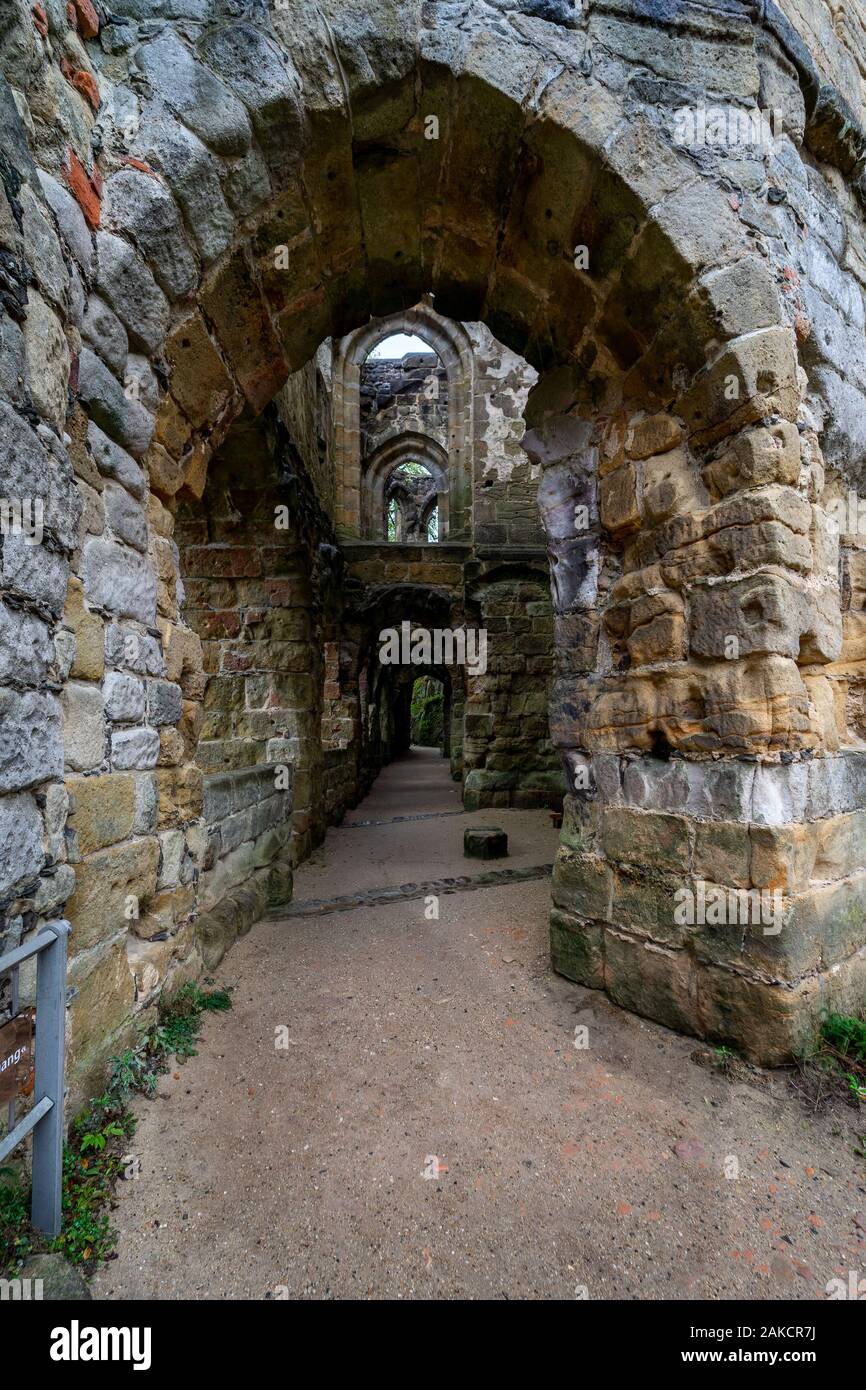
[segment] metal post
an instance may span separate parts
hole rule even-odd
[[[62,1165],[65,1073],[65,1025],[68,922],[62,921],[47,925],[44,932],[52,934],[55,939],[39,953],[37,971],[35,1102],[48,1097],[54,1104],[33,1131],[31,1220],[34,1228],[53,1238],[61,1232]]]

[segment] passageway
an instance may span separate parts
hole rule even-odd
[[[232,1013],[208,1019],[199,1055],[161,1080],[156,1099],[138,1103],[140,1177],[120,1185],[118,1258],[100,1269],[92,1284],[96,1298],[635,1298],[815,1297],[829,1279],[857,1264],[863,1204],[848,1143],[808,1121],[781,1081],[734,1084],[691,1059],[699,1044],[616,1008],[599,992],[583,990],[551,972],[545,919],[550,885],[539,866],[552,859],[557,836],[545,811],[464,811],[438,750],[413,749],[382,772],[371,793],[298,871],[290,916],[263,922],[226,957],[215,977],[235,989]],[[493,821],[509,829],[508,860],[486,865],[461,858],[463,828]],[[435,917],[423,880],[442,880]],[[502,882],[502,863],[531,877]],[[580,1026],[587,1027],[586,1048],[574,1046]]]

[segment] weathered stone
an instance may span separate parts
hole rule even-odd
[[[125,542],[136,550],[143,553],[147,548],[147,523],[144,511],[126,490],[113,482],[109,482],[106,486],[103,495],[106,521],[117,539]]]
[[[169,316],[168,304],[146,264],[129,243],[114,234],[99,231],[96,240],[96,284],[129,333],[131,342],[151,353],[159,349],[165,337]]]
[[[83,347],[80,354],[79,365],[78,394],[86,405],[93,421],[104,433],[134,456],[139,459],[146,451],[153,435],[154,419],[138,402],[129,398],[120,384],[101,360],[89,348]]]
[[[733,444],[703,470],[704,480],[717,496],[723,497],[738,489],[777,483],[796,487],[800,474],[800,436],[795,424],[784,420],[769,426],[748,430],[734,440]]]
[[[64,720],[64,748],[66,767],[74,771],[86,771],[101,765],[105,756],[105,730],[102,694],[97,687],[78,683],[68,683],[60,694]]]
[[[68,979],[75,990],[68,1013],[69,1039],[74,1062],[70,1070],[70,1093],[68,1103],[71,1113],[76,1113],[86,1099],[98,1093],[104,1085],[109,1056],[121,1052],[133,1033],[132,1010],[134,999],[133,981],[128,966],[126,948],[127,931],[123,930],[112,940],[96,951],[79,954],[71,963]]]
[[[39,181],[46,199],[57,221],[62,237],[84,274],[89,275],[93,258],[93,247],[91,235],[79,205],[68,191],[49,174],[43,170],[38,170]]]
[[[25,536],[14,534],[4,536],[1,573],[4,584],[57,617],[62,610],[65,596],[69,566],[66,558],[44,545],[31,545]]]
[[[104,667],[104,625],[101,618],[87,610],[84,599],[84,589],[80,580],[71,575],[68,583],[66,603],[62,620],[74,635],[75,643],[74,657],[68,675],[83,680],[97,680],[101,678]]]
[[[298,97],[298,81],[287,54],[261,29],[244,20],[213,31],[204,40],[204,51],[210,63],[244,103],[250,112],[256,136],[272,169],[279,175],[295,164],[302,141],[303,122]]]
[[[236,221],[225,200],[220,180],[220,163],[196,136],[172,120],[151,118],[144,126],[137,142],[144,158],[163,175],[182,209],[186,226],[193,238],[205,264],[209,264],[224,253],[231,241]]]
[[[218,154],[231,156],[243,154],[250,144],[251,130],[244,106],[218,78],[200,63],[171,30],[165,30],[155,38],[136,49],[134,63],[165,101],[180,117],[186,126]]]
[[[75,844],[78,855],[88,855],[94,851],[127,839],[134,831],[135,781],[133,777],[114,773],[94,776],[72,778],[67,781],[70,808],[68,824],[75,837]]]
[[[75,867],[76,881],[75,891],[68,905],[69,916],[74,925],[73,944],[77,951],[86,950],[114,936],[140,916],[147,901],[155,893],[159,858],[159,844],[153,838],[129,841],[104,848],[85,856]]]
[[[144,684],[134,677],[117,671],[109,671],[106,675],[103,684],[103,692],[106,716],[114,722],[125,723],[138,722],[144,718],[145,706]]]
[[[86,598],[90,604],[113,614],[133,618],[143,623],[153,624],[156,616],[156,582],[144,559],[136,552],[111,541],[91,539],[84,546],[84,585]]]
[[[623,807],[606,807],[601,822],[601,841],[605,853],[611,860],[638,864],[658,870],[687,871],[689,858],[689,839],[688,824],[683,817],[636,811]]]
[[[181,298],[193,288],[198,278],[196,263],[184,233],[181,218],[171,195],[158,177],[132,168],[122,168],[105,181],[104,208],[106,217],[115,227],[129,231],[148,260],[156,281],[170,299]]]
[[[65,420],[67,401],[67,388],[70,372],[70,358],[69,349],[60,318],[53,308],[31,287],[28,297],[28,308],[23,327],[24,347],[31,394],[35,405],[40,414],[59,428]]]
[[[139,769],[150,769],[156,766],[159,750],[159,736],[155,730],[147,728],[115,730],[111,736],[111,761],[113,767],[120,770]]]
[[[550,913],[550,941],[552,966],[559,974],[589,988],[604,989],[604,972],[603,927],[582,921],[579,917],[555,907]]]
[[[63,771],[63,739],[61,709],[53,695],[32,691],[20,692],[0,687],[0,792],[22,789],[53,779],[61,779]]]
[[[146,494],[146,484],[143,472],[133,458],[122,449],[111,439],[91,420],[87,426],[87,444],[99,470],[103,476],[113,478],[140,501]]]
[[[43,212],[36,194],[25,184],[21,185],[19,196],[23,211],[23,233],[29,264],[44,295],[58,309],[62,311],[65,305],[68,283],[68,276],[59,241],[49,217]]]
[[[676,448],[682,437],[683,430],[681,424],[670,416],[663,414],[656,414],[629,421],[625,439],[625,451],[630,458],[640,460],[658,454],[664,454]]]
[[[148,634],[111,624],[105,630],[105,659],[112,666],[126,668],[140,675],[162,675],[164,668],[164,662],[158,639]]]
[[[92,294],[88,300],[82,323],[82,336],[100,356],[115,376],[122,379],[128,352],[128,340],[126,331],[118,318],[106,303],[98,295]]]
[[[0,681],[38,685],[45,680],[54,655],[46,624],[32,615],[17,609],[13,609],[0,601]]]
[[[182,693],[179,685],[169,682],[151,680],[147,682],[147,712],[149,722],[155,726],[175,724],[180,720],[182,711]]]
[[[33,796],[25,793],[0,796],[0,898],[5,899],[13,895],[14,891],[36,877],[39,873],[44,862],[42,835],[42,818]]]

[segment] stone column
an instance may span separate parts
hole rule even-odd
[[[780,327],[734,340],[667,414],[629,406],[592,420],[559,408],[550,384],[530,405],[526,450],[544,469],[539,501],[548,537],[559,671],[551,711],[552,734],[564,760],[569,787],[554,878],[550,942],[555,969],[586,986],[605,989],[616,1002],[678,1030],[733,1044],[761,1063],[780,1062],[809,1043],[821,1008],[854,1009],[866,989],[866,878],[862,857],[866,752],[844,748],[844,702],[833,689],[842,639],[837,535],[819,501],[824,483],[820,451],[804,405],[805,377],[797,374],[793,335]]]

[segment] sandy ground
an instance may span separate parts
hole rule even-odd
[[[161,1080],[157,1099],[138,1103],[140,1177],[119,1186],[118,1253],[92,1280],[96,1298],[603,1298],[626,1299],[824,1298],[827,1280],[866,1270],[866,1166],[853,1155],[856,1119],[810,1118],[780,1075],[737,1084],[691,1060],[698,1044],[631,1015],[550,972],[547,951],[548,883],[537,881],[441,896],[439,920],[427,920],[423,899],[259,925],[233,949],[217,973],[218,984],[235,986],[232,1013],[207,1018],[199,1055]],[[298,871],[296,897],[351,892],[373,862],[396,882],[440,876],[430,863],[452,863],[466,818],[430,814],[388,858],[379,826],[331,831],[324,855]],[[546,813],[483,813],[482,822],[506,824],[534,863],[552,860],[556,838]],[[352,820],[413,813],[406,781],[420,770],[412,763],[389,769]],[[413,808],[441,812],[453,790],[443,763]],[[588,1047],[574,1047],[577,1025],[586,1025]]]

